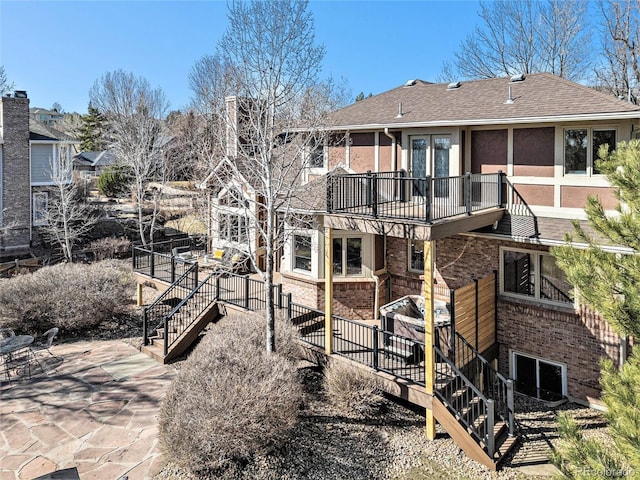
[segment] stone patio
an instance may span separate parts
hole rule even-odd
[[[46,361],[44,371],[37,367],[31,377],[0,384],[0,480],[27,480],[57,470],[76,467],[83,480],[115,480],[125,475],[131,480],[152,478],[164,465],[157,438],[157,414],[162,399],[176,371],[174,367],[159,365],[122,340],[84,342],[56,345],[51,349],[56,358],[51,358],[45,351],[40,358]]]

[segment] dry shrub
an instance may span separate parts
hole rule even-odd
[[[72,332],[80,332],[91,328],[124,312],[130,303],[133,292],[133,284],[130,265],[126,262],[111,260],[90,264],[60,264],[40,269],[31,274],[25,274],[9,279],[0,279],[0,317],[16,331],[33,333],[42,332],[53,326]]]
[[[287,320],[282,312],[276,312],[275,327],[275,333],[276,337],[275,341],[277,354],[294,361],[303,358],[302,346],[297,340],[299,337],[298,329]],[[247,331],[245,341],[248,347],[259,349],[266,349],[266,319],[263,314],[255,313],[250,314],[232,315],[224,318],[232,323],[238,318],[242,319],[247,318],[251,319],[255,326]]]
[[[325,369],[324,385],[328,399],[337,412],[344,415],[356,415],[366,417],[374,416],[379,413],[383,404],[383,398],[380,394],[382,390],[382,381],[371,372],[347,362],[335,359],[329,363]]]
[[[301,398],[301,388],[293,362],[279,354],[267,355],[263,342],[258,348],[254,343],[262,329],[255,315],[236,316],[226,317],[213,327],[186,361],[171,386],[160,409],[159,426],[160,442],[167,457],[176,464],[198,475],[220,473],[226,469],[244,464],[255,455],[267,454],[284,443],[296,422]]]
[[[119,258],[120,259],[128,257],[131,251],[132,243],[125,237],[121,237],[117,238],[113,237],[104,237],[106,238],[101,238],[90,243],[89,248],[94,254],[94,258],[97,262],[102,260]]]

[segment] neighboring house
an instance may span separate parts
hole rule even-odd
[[[30,118],[44,125],[49,126],[55,127],[57,123],[62,121],[64,118],[64,114],[59,112],[56,110],[51,110],[40,108],[33,107],[29,109]]]
[[[53,184],[52,169],[59,162],[61,149],[67,149],[72,156],[78,140],[29,118],[29,100],[25,91],[17,91],[13,94],[2,98],[0,116],[1,125],[0,132],[1,143],[0,156],[0,229],[0,257],[28,252],[34,237],[32,227],[42,225],[46,217],[45,213],[48,206],[49,190]]]
[[[589,404],[599,404],[599,358],[608,357],[618,364],[627,355],[627,340],[619,338],[599,316],[574,301],[571,288],[549,252],[551,246],[563,244],[565,232],[572,232],[571,219],[586,220],[583,208],[589,195],[597,195],[608,210],[616,207],[615,193],[597,169],[596,156],[600,144],[615,148],[616,143],[634,138],[639,128],[640,108],[548,73],[448,84],[432,84],[418,80],[336,111],[330,118],[328,129],[340,140],[328,142],[309,174],[312,179],[339,167],[352,173],[330,175],[328,188],[326,176],[308,183],[318,205],[316,212],[317,228],[297,230],[286,247],[281,269],[283,289],[291,292],[295,301],[323,309],[327,276],[332,284],[332,313],[358,320],[378,319],[378,306],[401,297],[433,291],[435,301],[449,301],[449,292],[497,271],[497,314],[486,354],[497,361],[500,371],[516,380],[519,391],[542,398],[566,397]],[[424,279],[429,277],[426,253],[434,257],[433,283],[425,287]],[[326,244],[331,245],[332,264],[327,264]]]
[[[83,176],[90,177],[97,177],[107,168],[115,164],[115,156],[110,150],[98,151],[100,152],[90,151],[84,151],[77,154],[73,157],[73,170],[80,172]]]
[[[37,121],[31,120],[29,124],[30,170],[32,201],[32,226],[41,226],[46,224],[46,215],[51,187],[56,184],[55,176],[61,157],[71,160],[76,152],[80,142],[71,136],[52,127],[44,125]],[[69,182],[73,181],[70,170],[65,180]]]

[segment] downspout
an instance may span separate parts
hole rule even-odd
[[[392,162],[391,166],[392,166],[391,170],[393,171],[397,170],[397,143],[395,135],[390,134],[389,129],[390,128],[386,127],[384,129],[384,134],[389,138],[392,140],[392,158],[391,162]]]
[[[380,279],[378,275],[374,274],[373,273],[373,277],[375,282],[375,287],[374,308],[374,320],[378,320],[379,312],[379,295]]]

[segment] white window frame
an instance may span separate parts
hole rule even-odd
[[[563,161],[562,166],[563,176],[572,176],[591,177],[593,176],[600,177],[604,174],[598,173],[594,173],[595,159],[593,155],[593,143],[594,139],[593,132],[598,131],[615,131],[616,145],[612,146],[615,150],[619,141],[619,136],[618,129],[614,126],[602,125],[604,126],[572,126],[563,128],[562,133],[562,155]],[[566,171],[566,132],[570,130],[586,130],[588,142],[586,156],[586,168],[585,173],[574,173]]]
[[[563,302],[555,301],[543,298],[540,292],[541,286],[540,257],[543,256],[553,258],[553,256],[547,252],[501,246],[500,249],[500,282],[499,287],[501,295],[509,297],[534,301],[556,306],[577,307],[577,295],[574,295],[574,302]],[[504,255],[506,251],[525,253],[536,257],[533,259],[534,267],[534,295],[519,294],[514,292],[505,291],[504,286],[505,273],[504,270]]]
[[[540,387],[540,375],[539,362],[541,361],[548,364],[560,367],[561,369],[562,392],[562,396],[567,396],[567,365],[564,363],[550,360],[546,358],[515,350],[510,350],[509,362],[510,364],[510,377],[514,379],[517,383],[516,370],[516,355],[529,358],[536,361],[536,390],[539,395]],[[539,397],[533,397],[538,399]]]
[[[365,258],[364,254],[366,247],[366,240],[364,235],[337,235],[333,237],[331,247],[333,250],[333,242],[339,239],[342,243],[342,256],[341,260],[342,270],[341,274],[332,273],[333,277],[342,278],[352,278],[365,277]],[[360,254],[361,270],[359,274],[347,274],[347,254],[346,241],[349,239],[360,239]],[[335,257],[332,261],[336,262]]]
[[[249,224],[248,219],[244,214],[232,211],[224,211],[219,213],[218,218],[218,238],[224,241],[236,244],[244,245],[250,241],[249,229],[248,224]],[[237,239],[233,238],[232,218],[237,218],[238,224],[238,232]],[[246,237],[246,241],[242,241],[242,234],[244,233]],[[223,221],[223,217],[226,217],[226,221]]]
[[[310,233],[296,232],[291,235],[291,271],[298,272],[307,275],[311,275],[313,272],[314,255],[313,254],[313,237]],[[310,259],[309,270],[302,269],[296,267],[296,237],[304,237],[308,239],[310,248]]]
[[[47,225],[48,196],[48,192],[33,192],[32,197],[32,226],[40,226]],[[43,198],[44,212],[38,216],[39,210],[37,207],[39,200],[36,200],[40,197]]]

